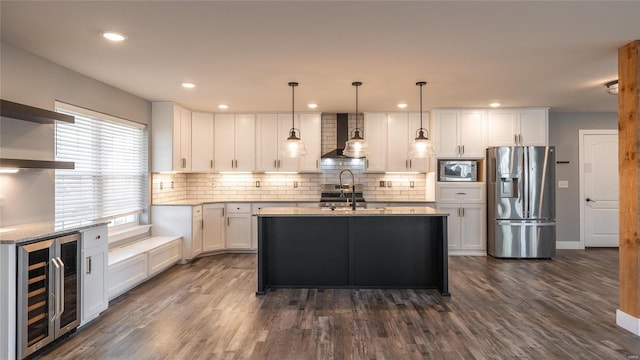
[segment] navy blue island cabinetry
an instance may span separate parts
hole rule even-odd
[[[396,208],[353,210],[325,210],[318,208],[264,208],[254,215],[258,217],[258,295],[264,294],[271,288],[431,288],[439,290],[443,296],[448,296],[447,214],[427,207]]]

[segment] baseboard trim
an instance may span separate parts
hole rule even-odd
[[[640,319],[634,317],[618,309],[616,312],[616,324],[621,327],[625,329],[638,336],[640,336]]]
[[[580,250],[585,250],[584,246],[582,246],[580,242],[574,241],[559,241],[557,242],[556,243],[556,249],[565,250],[565,249]]]

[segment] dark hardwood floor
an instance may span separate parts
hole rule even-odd
[[[553,260],[497,260],[490,257],[450,257],[450,298],[442,297],[434,290],[318,289],[282,289],[270,292],[265,297],[256,297],[256,255],[224,255],[204,257],[185,265],[178,265],[111,302],[108,310],[96,320],[78,331],[54,349],[37,357],[43,359],[516,359],[640,359],[640,338],[615,325],[615,313],[618,303],[618,249],[597,249],[588,251],[561,250]]]

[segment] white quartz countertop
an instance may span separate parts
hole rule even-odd
[[[71,233],[102,225],[106,225],[108,222],[97,222],[79,226],[75,226],[60,228],[56,228],[53,222],[37,222],[35,223],[29,223],[12,226],[7,226],[0,229],[0,244],[18,244],[35,240],[48,238]]]
[[[286,216],[299,217],[317,216],[324,217],[347,216],[448,216],[448,213],[438,211],[430,207],[390,207],[379,209],[362,209],[354,210],[339,208],[332,210],[327,208],[309,207],[271,207],[260,210],[254,215],[260,217],[288,217]]]

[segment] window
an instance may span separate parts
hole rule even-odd
[[[147,132],[144,125],[62,103],[56,101],[56,111],[75,116],[75,124],[56,123],[56,160],[75,162],[75,170],[55,170],[55,228],[83,225],[95,221],[109,221],[112,226],[138,223],[139,214],[143,212],[147,205],[147,150]]]

